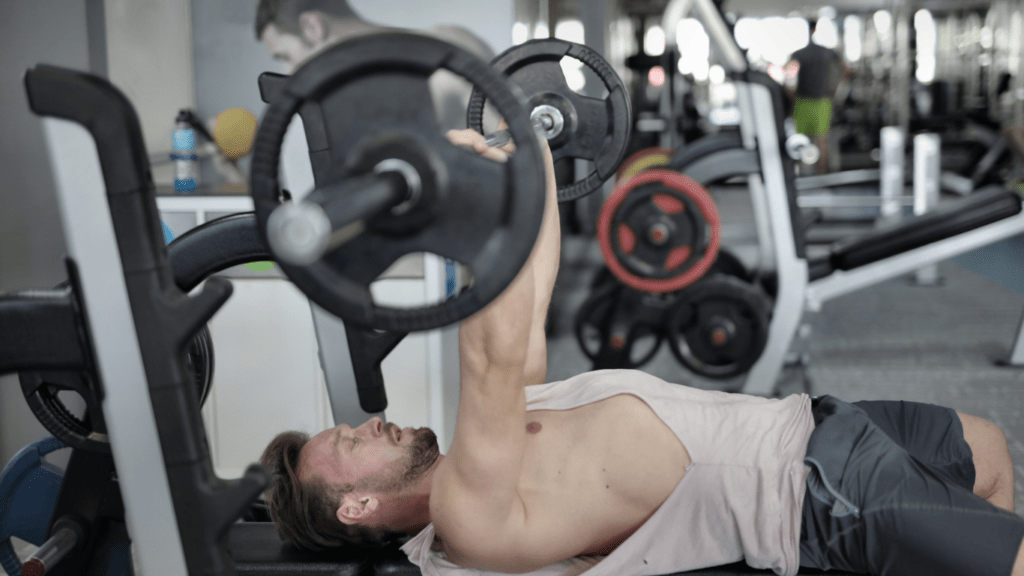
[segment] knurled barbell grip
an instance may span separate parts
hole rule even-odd
[[[365,221],[386,209],[396,207],[409,197],[409,187],[404,176],[394,171],[385,171],[380,173],[357,176],[312,192],[308,197],[300,202],[286,203],[275,209],[268,219],[267,228],[268,241],[275,256],[288,264],[307,265],[316,261],[330,248],[339,246],[365,230]]]

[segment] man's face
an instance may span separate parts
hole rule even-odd
[[[317,45],[303,36],[280,31],[274,24],[270,24],[264,30],[261,40],[275,59],[280,61],[285,65],[287,74],[291,74],[312,55],[322,47]]]
[[[400,429],[392,423],[385,424],[377,417],[354,429],[344,424],[317,434],[303,448],[299,457],[298,474],[301,479],[319,476],[331,485],[352,484],[359,490],[385,494],[399,492],[415,483],[437,460],[439,453],[436,435],[429,428],[411,429]]]

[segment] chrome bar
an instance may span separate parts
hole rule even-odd
[[[919,134],[914,137],[913,191],[914,205],[914,215],[922,215],[934,209],[939,202],[940,166],[940,152],[941,142],[938,134]],[[918,285],[929,286],[939,285],[940,281],[937,263],[933,263],[919,269],[915,272],[915,281]]]
[[[886,126],[881,129],[881,167],[880,171],[881,219],[898,219],[902,213],[902,207],[898,200],[904,193],[904,159],[905,135],[901,128],[893,126]]]
[[[787,353],[796,335],[803,312],[804,295],[808,280],[807,261],[797,255],[784,165],[775,123],[774,105],[767,87],[751,84],[750,90],[764,183],[764,195],[770,215],[772,240],[778,283],[778,288],[769,333],[768,343],[762,355],[750,370],[743,388],[743,393],[768,396],[773,393]],[[759,187],[760,180],[757,175],[750,175],[751,190]]]

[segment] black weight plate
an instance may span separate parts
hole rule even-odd
[[[95,420],[101,412],[98,400],[94,396],[95,384],[86,372],[21,372],[19,376],[23,394],[30,409],[39,421],[50,433],[70,447],[82,450],[110,453],[109,439],[104,432],[105,427]],[[65,403],[66,398],[69,393],[76,393],[86,404],[86,414],[84,418],[75,414]]]
[[[767,343],[771,306],[771,300],[757,287],[730,276],[718,274],[706,277],[679,293],[674,307],[668,319],[667,334],[672,352],[681,363],[695,373],[706,377],[722,379],[738,376],[748,371],[759,358]]]
[[[487,305],[512,282],[531,252],[543,218],[545,181],[540,147],[523,106],[500,75],[468,52],[436,39],[418,35],[387,32],[358,38],[337,45],[318,55],[289,78],[278,97],[268,107],[257,134],[253,155],[251,184],[260,235],[266,243],[266,224],[271,212],[282,202],[278,176],[280,149],[289,121],[304,101],[320,103],[335,169],[329,182],[321,184],[321,190],[340,179],[363,175],[384,158],[399,158],[416,167],[423,182],[424,200],[408,213],[372,220],[366,231],[307,267],[278,262],[287,276],[317,304],[336,315],[361,327],[401,332],[433,329],[462,320]],[[448,141],[440,132],[428,89],[429,77],[440,68],[457,74],[485,93],[507,123],[518,150],[506,163],[493,162]],[[368,285],[401,256],[425,251],[462,263],[473,277],[472,287],[441,303],[409,309],[375,304]]]
[[[580,348],[591,361],[596,359],[605,340],[604,329],[614,309],[615,304],[622,290],[622,286],[617,283],[611,284],[603,282],[599,285],[595,285],[593,292],[581,306],[577,313],[575,320],[575,331]]]
[[[735,277],[746,282],[753,280],[744,263],[734,254],[726,248],[720,248],[715,261],[712,265],[707,274],[709,276],[713,274],[723,274]]]
[[[556,108],[562,115],[563,127],[560,133],[548,139],[548,143],[555,161],[564,158],[578,158],[592,161],[595,167],[589,174],[574,182],[559,187],[558,196],[560,202],[570,201],[595,191],[614,174],[624,156],[630,137],[632,117],[628,93],[619,76],[599,54],[586,46],[558,39],[550,38],[532,40],[508,49],[492,61],[492,66],[507,77],[526,97],[531,114],[538,106],[546,105]],[[568,87],[559,62],[566,56],[577,59],[593,71],[601,80],[608,92],[604,99],[580,95]],[[467,113],[467,126],[483,134],[483,114],[486,96],[474,87]]]
[[[585,355],[594,362],[594,369],[629,368],[638,368],[652,359],[657,352],[664,338],[663,321],[667,311],[671,306],[671,297],[651,295],[630,289],[612,280],[595,288],[593,294],[580,308],[576,316],[575,329],[578,342]]]
[[[186,364],[192,372],[193,378],[196,384],[197,397],[202,408],[212,388],[212,381],[214,370],[214,361],[212,337],[208,325],[204,325],[193,338],[186,351]]]
[[[39,421],[52,435],[72,448],[109,453],[110,447],[103,422],[100,402],[96,395],[97,386],[88,372],[26,372],[18,373],[23,394],[30,409]],[[196,385],[196,391],[201,407],[211,391],[214,366],[214,355],[212,339],[208,326],[204,325],[190,342],[186,350],[186,365]],[[67,395],[73,393],[85,402],[86,413],[80,418],[66,403]],[[66,288],[70,284],[66,281],[56,287]]]

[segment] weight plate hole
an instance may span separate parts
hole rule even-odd
[[[685,209],[685,205],[682,200],[666,194],[657,194],[653,196],[652,201],[658,208],[660,210],[666,214],[671,215],[681,213]]]
[[[474,279],[469,268],[456,261],[448,261],[444,257],[426,252],[406,254],[400,258],[370,284],[370,291],[374,305],[405,309],[412,309],[439,304],[472,287]],[[411,280],[436,278],[433,271],[438,268],[442,271],[440,287],[436,290],[427,290],[423,298],[413,301],[409,298],[406,283]]]
[[[608,94],[607,86],[581,61],[571,56],[563,56],[559,63],[567,84],[570,89],[579,94],[602,99],[606,98]]]
[[[687,245],[685,246],[678,246],[672,249],[666,259],[665,264],[665,270],[670,272],[680,267],[690,258],[693,253],[693,249],[692,246]]]
[[[618,242],[623,253],[630,256],[635,250],[637,242],[637,238],[636,234],[629,225],[625,223],[620,223],[618,230]]]

